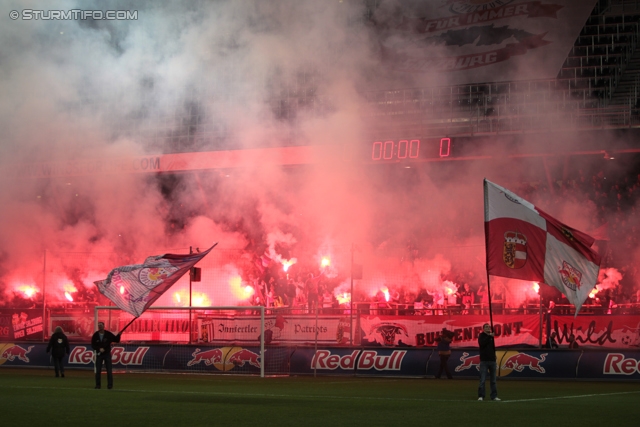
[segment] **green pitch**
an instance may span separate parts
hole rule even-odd
[[[123,426],[300,426],[304,427],[373,426],[544,426],[640,426],[640,382],[623,382],[498,381],[498,389],[502,402],[476,401],[477,380],[396,379],[339,377],[290,377],[268,378],[211,375],[161,374],[115,374],[113,390],[106,389],[106,378],[103,373],[102,389],[94,390],[93,372],[89,371],[66,370],[66,378],[55,378],[52,370],[1,368],[0,373],[0,419],[3,425],[63,426],[90,425],[118,427]]]

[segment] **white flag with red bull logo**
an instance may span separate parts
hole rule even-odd
[[[591,248],[595,240],[586,234],[565,225],[529,202],[509,191],[485,179],[484,184],[485,218],[485,233],[487,257],[487,270],[490,275],[542,282],[559,289],[575,307],[577,313],[597,282],[600,262],[600,255]]]
[[[98,287],[99,291],[115,304],[119,308],[137,318],[149,307],[166,291],[217,245],[217,243],[202,253],[181,255],[173,254],[167,254],[148,257],[142,264],[117,267],[110,272],[106,279],[94,282]]]

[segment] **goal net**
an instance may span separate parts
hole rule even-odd
[[[120,344],[116,344],[112,351],[114,369],[122,370],[237,374],[245,374],[265,376],[288,375],[291,350],[288,328],[284,327],[285,317],[282,313],[263,307],[232,306],[226,307],[152,307],[136,318],[116,307],[95,307],[94,319],[96,330],[98,322],[105,322],[105,328],[115,334],[123,330]]]

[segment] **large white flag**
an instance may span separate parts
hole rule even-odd
[[[597,282],[601,257],[591,247],[594,242],[593,238],[562,223],[532,204],[511,192],[485,179],[484,184],[485,212],[485,232],[488,274],[498,276],[542,282],[559,289],[575,307],[577,313]]]
[[[99,291],[118,307],[137,318],[166,291],[218,244],[216,243],[206,251],[199,253],[182,255],[172,254],[167,254],[148,257],[142,264],[123,266],[113,269],[104,280],[94,282],[98,287]]]

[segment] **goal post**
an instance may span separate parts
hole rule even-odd
[[[152,307],[136,318],[114,306],[99,306],[94,308],[94,323],[105,322],[105,328],[115,334],[132,322],[122,333],[122,342],[114,347],[116,356],[123,356],[123,365],[128,360],[135,360],[137,366],[118,366],[120,359],[114,356],[114,368],[132,370],[210,373],[268,375],[288,375],[291,347],[283,333],[284,316],[262,306],[159,307]]]

